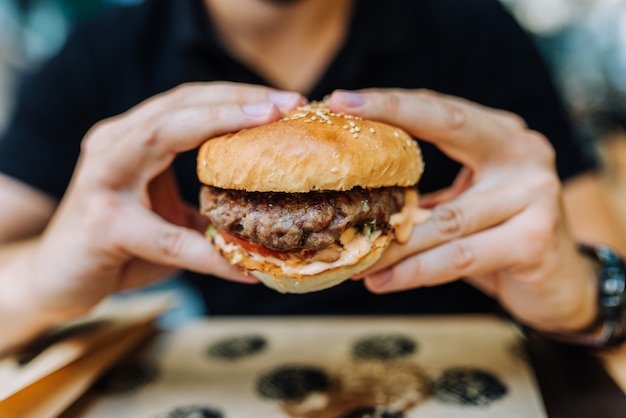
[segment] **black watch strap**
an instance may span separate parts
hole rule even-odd
[[[569,344],[597,348],[606,348],[616,346],[626,341],[626,267],[624,262],[618,254],[610,248],[605,246],[592,246],[580,244],[579,249],[581,253],[593,259],[596,263],[597,268],[598,298],[598,320],[589,332],[569,333],[562,333],[542,332],[526,329],[528,334],[536,334],[557,341]]]

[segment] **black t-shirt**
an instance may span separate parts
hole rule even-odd
[[[82,137],[95,122],[124,111],[151,96],[184,82],[225,80],[245,83],[268,84],[263,78],[223,49],[201,0],[149,0],[140,5],[111,10],[92,20],[78,24],[61,52],[33,74],[24,77],[13,116],[0,142],[0,170],[58,198],[62,196],[73,171]],[[346,42],[307,97],[312,100],[320,99],[337,88],[354,89],[370,87],[425,88],[465,98],[489,106],[510,110],[522,116],[532,128],[544,133],[553,143],[557,152],[557,168],[561,178],[570,177],[590,167],[572,141],[572,131],[548,74],[530,39],[496,0],[467,1],[463,0],[357,0]],[[330,290],[304,295],[282,295],[261,285],[245,285],[194,274],[186,274],[187,278],[200,289],[212,314],[351,314],[485,312],[495,307],[493,301],[461,281],[447,285],[385,295],[373,295],[359,282],[348,281]],[[426,171],[418,186],[423,193],[450,185],[460,166],[430,145],[422,143]],[[175,166],[183,197],[196,203],[200,186],[195,175],[195,151],[177,157]]]

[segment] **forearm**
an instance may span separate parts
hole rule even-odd
[[[30,286],[31,273],[29,260],[37,245],[38,239],[29,240],[3,246],[0,251],[0,356],[19,347],[45,331],[55,323],[55,318],[43,311],[41,306],[35,300],[35,296]]]

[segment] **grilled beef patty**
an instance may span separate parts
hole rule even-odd
[[[400,187],[391,187],[367,190],[358,188],[345,192],[326,191],[305,193],[249,192],[216,188],[204,186],[201,193],[201,213],[206,216],[215,227],[246,238],[265,247],[278,251],[319,250],[337,241],[344,231],[353,226],[359,227],[373,221],[380,227],[387,224],[391,215],[400,211],[404,204],[404,189]]]

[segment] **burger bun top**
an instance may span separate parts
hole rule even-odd
[[[324,103],[313,103],[294,110],[278,121],[213,138],[205,142],[198,151],[197,172],[199,180],[206,185],[227,189],[263,192],[278,192],[303,193],[322,190],[345,191],[355,187],[370,188],[416,185],[423,171],[423,161],[418,143],[402,129],[381,122],[365,120],[356,116],[332,113]]]

